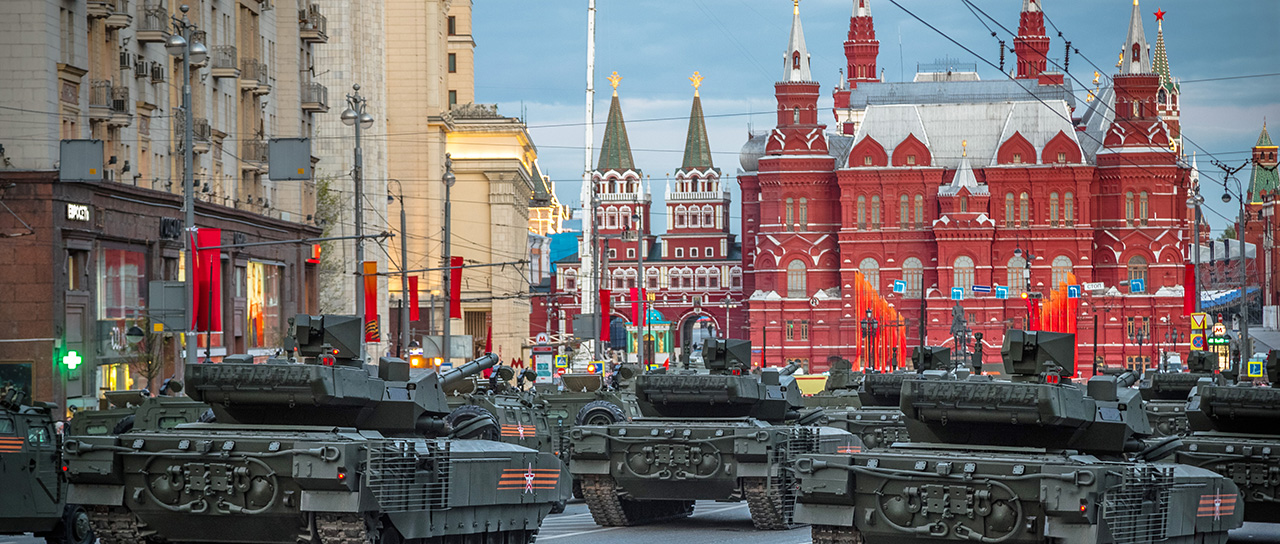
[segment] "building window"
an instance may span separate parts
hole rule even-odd
[[[877,261],[873,258],[868,257],[862,260],[859,265],[859,270],[863,277],[872,287],[875,292],[879,293],[879,284],[880,280],[879,265]]]
[[[706,228],[714,227],[714,213],[712,207],[709,205],[704,205],[702,209],[702,226]],[[803,221],[803,200],[802,198],[802,223]]]
[[[923,229],[924,225],[924,199],[922,195],[915,195],[915,229]]]
[[[807,198],[799,198],[799,212],[798,216],[799,230],[808,230],[807,205]]]
[[[954,261],[953,268],[953,283],[952,287],[958,287],[964,289],[966,295],[971,294],[974,281],[975,267],[974,262],[970,257],[964,256],[960,256]]]
[[[686,214],[684,206],[678,206],[674,212],[675,216],[675,227],[684,227],[686,224]]]
[[[692,248],[689,248],[689,254],[691,258],[697,258],[699,255],[698,248],[694,247],[690,247]]]
[[[708,286],[708,271],[704,269],[699,269],[696,273],[696,284],[697,288],[702,289],[706,289]]]
[[[572,271],[570,271],[566,274],[564,283],[566,291],[572,291],[576,290],[576,278]]]
[[[859,230],[867,230],[866,213],[866,196],[859,196],[857,199],[857,224]]]
[[[799,124],[800,120],[800,109],[797,107],[793,107],[793,124]],[[796,55],[797,60],[799,55]]]
[[[800,320],[801,330],[801,340],[809,340],[809,320]]]
[[[704,257],[708,258],[712,258],[716,256],[714,252],[713,247],[709,246],[704,248]]]
[[[877,195],[873,195],[871,201],[871,228],[878,231],[881,227],[881,198]]]
[[[248,319],[249,331],[248,346],[252,348],[272,348],[280,345],[282,329],[281,292],[282,267],[264,263],[250,262],[247,269],[248,307]]]
[[[1148,193],[1144,191],[1139,193],[1139,219],[1142,226],[1148,226],[1148,213],[1149,209],[1148,204]]]
[[[71,249],[67,253],[67,270],[68,284],[67,289],[73,291],[84,291],[88,290],[87,282],[88,276],[87,266],[88,260],[88,251]]]
[[[457,73],[457,53],[448,53],[448,73]]]
[[[959,202],[959,209],[960,213],[968,213],[967,197],[961,196]]]
[[[713,269],[708,271],[708,286],[713,289],[718,289],[720,285],[721,274],[719,269]]]
[[[1067,161],[1067,157],[1065,152],[1061,151],[1057,152],[1057,162],[1061,164],[1065,164]]]
[[[628,259],[634,259],[636,256],[636,252],[635,248],[627,248],[626,254]]]
[[[1067,192],[1064,196],[1064,218],[1067,227],[1072,227],[1075,225],[1074,214],[1074,200],[1073,193]]]
[[[1022,157],[1021,153],[1015,153],[1017,152],[1013,153],[1013,158],[1012,162],[1015,164],[1021,164],[1022,162]]]
[[[1027,262],[1025,258],[1019,256],[1015,256],[1008,261],[1006,270],[1007,274],[1007,286],[1015,292],[1029,291],[1029,281],[1026,276],[1028,269],[1026,268]]]
[[[1131,191],[1125,193],[1125,214],[1126,226],[1132,227],[1134,223],[1134,219],[1135,215],[1134,210],[1134,196]]]
[[[1059,202],[1059,195],[1055,192],[1050,193],[1049,216],[1049,223],[1051,227],[1059,227],[1059,210],[1058,206]]]
[[[457,90],[449,90],[448,93],[449,106],[452,107],[458,104]]]
[[[678,258],[683,258],[684,256],[683,248],[678,247],[676,248],[675,249],[675,257]]]
[[[918,258],[912,257],[903,262],[903,279],[906,284],[905,298],[920,299],[923,293],[922,287],[923,281],[923,264]]]
[[[647,288],[655,290],[659,288],[659,274],[658,270],[652,268],[646,271],[646,278]]]
[[[447,34],[450,36],[455,36],[457,31],[456,24],[456,16],[447,16]]]
[[[1019,201],[1019,225],[1024,228],[1029,226],[1029,218],[1030,212],[1029,197],[1028,193],[1024,192],[1020,194]]]
[[[1070,277],[1073,267],[1072,261],[1069,257],[1060,255],[1052,261],[1052,272],[1050,289],[1055,289],[1061,284],[1066,283],[1070,283]]]
[[[899,227],[904,230],[910,228],[909,207],[909,198],[906,194],[900,196],[899,217]]]
[[[104,249],[99,251],[98,264],[98,316],[100,320],[135,318],[138,312],[145,309],[146,275],[146,253],[121,249]]]
[[[1127,268],[1129,285],[1132,286],[1132,280],[1142,280],[1144,287],[1147,281],[1148,263],[1142,256],[1134,256],[1128,261]]]
[[[616,259],[617,257],[617,252],[616,248],[610,248],[608,251],[608,255],[611,260]]]
[[[864,157],[863,162],[864,166],[872,166],[873,162],[872,156],[868,155]]]
[[[794,321],[788,320],[786,323],[786,340],[794,340]]]
[[[1011,228],[1015,225],[1014,204],[1014,196],[1011,192],[1006,194],[1005,205],[1005,224],[1006,228]]]
[[[787,269],[787,288],[788,298],[805,298],[807,294],[806,278],[807,274],[806,266],[799,258],[789,263]]]
[[[909,165],[915,165],[916,163],[916,155],[912,154],[908,154],[906,158],[906,164]]]
[[[787,198],[785,202],[785,213],[784,230],[791,231],[793,227],[794,217],[794,200],[791,198]]]
[[[731,289],[740,289],[742,286],[742,269],[739,267],[735,267],[730,270]]]

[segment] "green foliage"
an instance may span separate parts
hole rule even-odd
[[[342,313],[343,309],[341,293],[345,267],[339,252],[340,246],[336,240],[321,243],[321,259],[319,268],[320,286],[320,313]],[[322,237],[330,237],[340,233],[338,226],[345,208],[341,193],[335,186],[337,179],[332,176],[317,179],[316,206],[316,219],[323,229]]]
[[[1223,233],[1219,238],[1219,240],[1233,240],[1237,239],[1236,231],[1234,226],[1229,226],[1224,229]]]

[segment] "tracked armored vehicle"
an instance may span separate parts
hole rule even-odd
[[[951,368],[949,349],[940,347],[916,347],[912,355],[913,370],[902,369],[889,373],[870,371],[860,374],[854,399],[847,390],[838,397],[851,400],[844,408],[830,407],[825,410],[826,425],[852,433],[859,438],[864,448],[874,449],[909,440],[904,418],[899,405],[903,380],[927,370],[945,370]]]
[[[1208,379],[1201,379],[1187,405],[1187,415],[1191,433],[1181,439],[1181,446],[1173,457],[1176,462],[1205,468],[1226,476],[1239,486],[1241,502],[1234,505],[1237,511],[1243,505],[1245,521],[1280,523],[1280,389],[1274,386],[1280,382],[1280,352],[1272,351],[1266,360],[1264,373],[1271,386],[1255,386],[1246,372],[1242,372],[1241,383],[1229,385]],[[1213,505],[1220,509],[1230,509],[1232,502]]]
[[[1230,508],[1238,499],[1238,485],[1206,469],[1183,465],[1149,462],[1177,446],[1169,440],[1147,447],[1140,439],[1151,431],[1135,390],[1129,388],[1137,376],[1097,376],[1084,387],[1073,385],[1073,339],[1066,333],[1008,331],[1002,350],[1005,373],[1014,381],[996,381],[989,376],[930,371],[904,381],[900,400],[912,442],[850,454],[805,456],[796,461],[800,493],[795,520],[812,524],[814,544],[891,542],[909,544],[948,542],[1029,543],[1222,543],[1243,522],[1240,508]]]
[[[426,373],[410,376],[408,362],[383,357],[376,367],[360,363],[361,320],[353,316],[299,316],[290,321],[300,363],[276,360],[256,365],[232,356],[230,362],[189,365],[186,371],[190,396],[213,407],[217,423],[193,423],[162,430],[135,430],[116,436],[80,437],[65,443],[72,499],[86,505],[103,544],[171,541],[300,543],[441,542],[530,542],[561,491],[560,461],[550,454],[496,441],[451,439],[445,417],[449,412],[442,388],[497,363],[492,354],[444,374]]]
[[[801,414],[803,406],[793,376],[783,376],[775,369],[766,369],[758,379],[749,372],[750,343],[744,341],[708,339],[702,351],[709,374],[647,374],[636,377],[636,392],[642,416],[631,421],[602,426],[575,426],[571,431],[571,473],[582,481],[584,496],[596,523],[605,526],[631,525],[691,515],[695,500],[747,501],[756,528],[777,529],[791,527],[794,481],[789,465],[796,454],[848,450],[855,444],[853,437],[841,431],[814,425],[822,418],[818,413]]]
[[[828,361],[829,369],[823,391],[803,398],[804,406],[813,408],[820,407],[828,411],[846,408],[858,408],[862,406],[858,393],[864,374],[860,371],[852,371],[852,364],[849,360],[838,357],[830,357]]]
[[[1209,351],[1192,351],[1187,361],[1187,372],[1167,372],[1149,373],[1141,382],[1140,390],[1144,401],[1143,405],[1152,428],[1152,437],[1181,436],[1190,432],[1186,412],[1188,398],[1200,380],[1207,379],[1218,385],[1226,385],[1225,378],[1218,373],[1218,361],[1217,354]]]
[[[67,424],[66,436],[95,436],[124,433],[136,428],[155,430],[172,428],[180,424],[195,422],[213,417],[209,406],[184,396],[149,396],[145,390],[105,391],[104,396],[111,407],[104,410],[84,410],[76,413]],[[175,394],[183,388],[180,383],[171,381]]]
[[[0,535],[17,535],[30,532],[52,544],[93,544],[94,536],[88,516],[81,506],[68,503],[67,485],[62,473],[61,438],[55,430],[53,413],[58,407],[50,403],[25,403],[25,392],[10,386],[0,389],[0,487]]]

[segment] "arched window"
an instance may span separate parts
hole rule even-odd
[[[572,291],[576,290],[576,280],[577,272],[573,269],[567,269],[563,276],[563,291]]]
[[[909,204],[909,199],[907,195],[904,194],[900,196],[900,206],[898,220],[899,218],[899,229],[910,229]]]
[[[646,288],[653,290],[657,290],[659,287],[659,270],[655,268],[650,268],[645,271],[646,277]]]
[[[1006,269],[1007,281],[1007,285],[1013,293],[1020,293],[1028,288],[1027,269],[1026,267],[1027,263],[1026,259],[1020,256],[1015,256],[1009,260]]]
[[[1064,197],[1064,218],[1067,227],[1073,227],[1075,224],[1074,211],[1074,200],[1073,193],[1067,192]]]
[[[1132,280],[1141,280],[1145,285],[1147,281],[1148,264],[1144,257],[1138,256],[1134,256],[1128,261],[1127,268],[1129,284],[1132,288]]]
[[[802,197],[799,201],[799,207],[798,222],[800,226],[799,230],[808,230],[807,198]]]
[[[859,270],[863,276],[876,292],[879,292],[880,275],[878,262],[873,258],[868,257],[862,260],[859,265]]]
[[[675,219],[676,227],[685,227],[687,223],[686,213],[686,209],[683,205],[679,205],[681,206],[676,207],[675,215]]]
[[[695,286],[699,289],[707,289],[709,280],[708,279],[709,273],[707,269],[699,267],[696,271],[696,282]]]
[[[1059,210],[1058,206],[1059,202],[1059,194],[1053,191],[1050,195],[1049,224],[1053,227],[1059,227]]]
[[[1020,194],[1019,201],[1019,225],[1024,228],[1029,226],[1029,220],[1030,210],[1029,197],[1028,193],[1024,192]]]
[[[915,226],[916,229],[922,229],[924,224],[924,199],[922,195],[916,195],[914,200]]]
[[[1073,270],[1073,265],[1071,259],[1061,254],[1052,261],[1052,272],[1050,289],[1056,289],[1060,284],[1069,283],[1069,277]]]
[[[794,218],[794,202],[793,198],[787,198],[785,202],[785,215],[784,230],[789,231],[793,230]]]
[[[742,285],[742,268],[738,266],[735,266],[730,269],[730,273],[731,289],[741,289]]]
[[[799,259],[795,259],[790,262],[787,267],[787,298],[807,298],[807,288],[806,284],[807,274],[807,270],[803,261]]]
[[[607,228],[613,229],[618,227],[618,214],[617,209],[612,207],[607,210],[606,214]]]
[[[1145,190],[1139,193],[1139,218],[1142,226],[1148,226],[1148,213],[1149,209],[1148,204],[1148,194]]]
[[[625,228],[635,228],[631,221],[631,208],[628,206],[622,206],[619,210],[619,215],[620,227]]]
[[[881,228],[881,200],[879,195],[873,195],[871,201],[871,227],[873,230],[877,230]]]
[[[1125,210],[1126,226],[1133,226],[1135,217],[1134,202],[1134,196],[1131,191],[1125,193]]]
[[[856,216],[858,228],[860,230],[867,230],[866,197],[864,196],[858,196],[857,201],[857,216]]]
[[[923,293],[922,287],[923,281],[923,264],[918,258],[912,257],[903,262],[903,279],[906,284],[906,288],[905,297],[914,299],[921,298]]]
[[[793,51],[792,58],[792,65],[793,69],[797,70],[801,69],[800,61],[801,63],[801,57],[798,51]]]
[[[974,261],[970,257],[964,256],[960,256],[954,261],[953,268],[953,288],[958,287],[964,289],[966,295],[971,294],[974,281],[975,269]]]
[[[1015,219],[1014,210],[1014,203],[1015,199],[1013,193],[1011,192],[1006,194],[1005,205],[1005,224],[1006,228],[1013,228]]]
[[[705,228],[709,228],[714,227],[715,221],[714,222],[713,208],[709,205],[704,205],[702,208],[702,226]]]
[[[968,213],[968,204],[967,197],[961,196],[959,202],[960,206],[959,207],[959,213]]]
[[[799,107],[794,107],[793,110],[793,121],[795,124],[799,124],[800,120],[800,111]]]

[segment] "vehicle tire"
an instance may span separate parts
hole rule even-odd
[[[96,539],[91,522],[86,511],[78,505],[67,505],[64,510],[64,515],[52,532],[45,537],[47,544],[92,544]]]
[[[451,437],[464,439],[499,440],[500,436],[498,424],[496,418],[485,408],[473,405],[463,405],[452,411],[446,418],[446,422],[452,430]]]
[[[579,426],[586,425],[608,425],[626,421],[627,417],[624,411],[614,403],[604,400],[595,400],[585,405],[577,414],[575,420],[575,425]]]
[[[582,500],[584,498],[582,486],[582,483],[580,479],[574,478],[572,481],[572,495],[574,499]]]
[[[550,510],[550,514],[561,514],[566,510],[567,506],[567,501],[559,501],[552,504],[552,509]]]
[[[131,414],[120,419],[114,427],[112,431],[112,435],[118,435],[126,433],[133,429],[135,420],[135,415]]]

